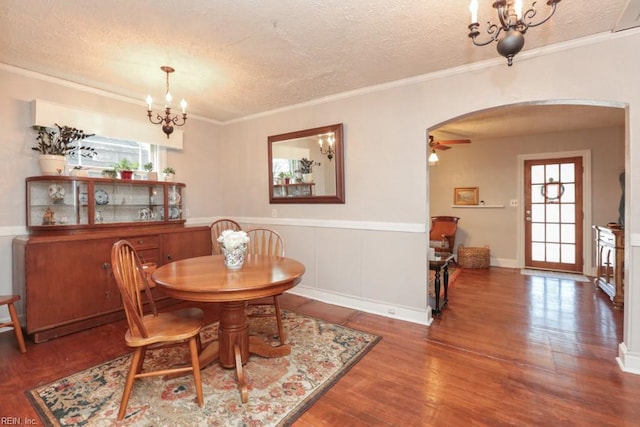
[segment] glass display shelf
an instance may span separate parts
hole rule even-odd
[[[171,182],[59,176],[40,176],[26,178],[27,228],[40,230],[53,229],[86,228],[143,223],[168,223],[185,222],[183,216],[184,184]]]

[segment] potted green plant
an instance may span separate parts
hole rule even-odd
[[[120,174],[120,179],[132,179],[134,169],[137,170],[139,163],[130,161],[128,158],[123,158],[118,162],[113,165],[113,169]]]
[[[285,183],[283,184],[288,185],[290,182],[291,177],[292,179],[292,175],[290,172],[286,172],[282,171],[284,172],[279,172],[281,173],[277,176]]]
[[[157,172],[153,171],[153,164],[154,163],[150,162],[143,165],[144,170],[147,172],[147,178],[148,180],[157,181],[158,177]]]
[[[306,158],[302,158],[300,161],[300,171],[302,174],[303,182],[308,183],[314,182],[313,181],[313,176],[312,174],[314,161]]]
[[[40,152],[40,165],[43,175],[61,175],[65,172],[66,156],[68,155],[72,156],[80,154],[84,157],[92,157],[97,154],[93,148],[79,144],[78,142],[95,134],[87,134],[82,130],[67,126],[61,126],[56,123],[55,125],[57,129],[38,126],[33,127],[38,133],[36,140],[36,145],[32,147],[32,150]]]
[[[164,181],[174,181],[175,179],[175,169],[172,167],[168,166],[163,169],[164,179]]]
[[[104,169],[101,173],[102,176],[106,178],[110,178],[114,179],[117,178],[118,174],[118,173],[115,169],[111,168],[112,169]]]

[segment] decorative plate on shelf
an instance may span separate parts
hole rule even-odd
[[[177,207],[170,207],[169,212],[169,219],[179,219],[180,217],[181,210]],[[161,217],[163,220],[165,216],[164,213],[164,209],[163,206],[160,210]]]
[[[55,203],[63,201],[66,193],[66,191],[62,185],[60,184],[54,183],[56,184],[51,184],[48,188],[48,192],[49,196],[54,202]]]
[[[81,192],[79,196],[79,200],[82,205],[86,205],[88,202],[88,193],[84,192]]]
[[[95,200],[97,205],[105,205],[109,203],[109,197],[108,192],[102,189],[99,189],[95,191]]]
[[[170,205],[175,205],[180,203],[181,198],[180,194],[176,191],[173,191],[168,194],[168,201]]]

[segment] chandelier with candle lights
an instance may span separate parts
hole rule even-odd
[[[187,117],[186,110],[187,102],[183,99],[180,104],[182,111],[182,123],[179,123],[179,117],[176,113],[172,118],[171,113],[171,105],[172,97],[169,90],[169,74],[174,72],[176,70],[169,66],[161,66],[161,70],[166,73],[165,111],[163,116],[157,112],[155,121],[152,116],[152,99],[150,95],[147,96],[146,100],[148,107],[147,114],[150,122],[154,124],[161,124],[163,131],[166,135],[168,139],[174,130],[174,126],[183,126],[186,122]]]
[[[548,15],[543,19],[535,23],[533,21],[537,13],[535,6],[537,2],[533,2],[530,8],[523,13],[523,0],[498,0],[494,1],[493,6],[497,11],[500,25],[488,22],[487,34],[490,36],[487,41],[480,42],[477,38],[480,34],[479,30],[478,15],[478,0],[472,0],[469,7],[471,14],[471,24],[468,26],[470,31],[468,35],[476,46],[484,46],[492,42],[497,41],[497,49],[498,53],[507,58],[508,66],[511,66],[515,55],[520,52],[523,47],[525,42],[524,35],[529,28],[538,26],[546,22],[552,17],[556,10],[557,3],[562,0],[547,0],[546,3],[551,9]],[[500,36],[504,31],[504,35],[500,38]]]

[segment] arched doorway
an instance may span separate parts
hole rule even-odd
[[[554,155],[571,155],[577,153],[587,153],[585,173],[583,240],[584,274],[594,275],[593,240],[591,230],[592,224],[605,224],[617,218],[621,190],[618,183],[620,173],[624,171],[625,141],[625,106],[620,104],[586,101],[542,101],[507,105],[474,112],[445,121],[429,128],[427,133],[437,141],[469,139],[472,143],[451,145],[452,149],[437,151],[440,158],[438,165],[429,167],[429,215],[449,215],[461,217],[456,243],[468,246],[483,246],[487,243],[492,249],[492,265],[516,268],[524,267],[525,222],[523,174],[521,168],[525,157],[549,158]],[[478,207],[457,207],[453,202],[453,190],[459,187],[479,188]],[[592,205],[592,199],[599,201]]]

